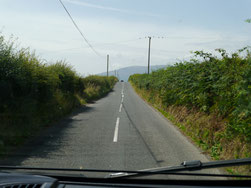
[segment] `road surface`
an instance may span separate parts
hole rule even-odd
[[[176,127],[172,124],[158,112],[151,107],[137,95],[129,83],[121,82],[115,85],[114,90],[105,97],[97,101],[82,108],[56,125],[41,133],[40,137],[35,139],[27,144],[17,152],[13,156],[9,158],[9,164],[26,166],[41,167],[76,168],[126,170],[136,170],[153,168],[165,166],[178,165],[183,161],[188,160],[200,160],[204,162],[208,161],[207,157],[185,137],[180,133]]]

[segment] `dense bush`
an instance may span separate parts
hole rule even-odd
[[[89,100],[91,100],[99,98],[103,96],[109,92],[113,87],[114,85],[118,80],[116,77],[112,76],[108,77],[104,76],[100,76],[92,75],[93,76],[89,76],[85,78],[84,79],[84,83],[86,87],[86,88],[84,91],[85,97]]]
[[[221,55],[221,59],[211,54],[200,51],[195,51],[195,56],[199,56],[200,60],[196,59],[176,64],[165,69],[155,71],[148,75],[146,74],[137,74],[130,76],[129,81],[135,85],[138,88],[146,90],[151,93],[152,96],[158,96],[160,99],[163,106],[168,106],[172,105],[181,106],[185,106],[188,108],[196,108],[208,114],[215,113],[228,121],[227,131],[232,134],[228,134],[233,137],[237,134],[244,135],[246,140],[250,142],[251,140],[251,97],[250,93],[251,73],[251,54],[247,48],[245,48],[235,53],[228,55],[225,50],[217,49],[217,50]],[[246,52],[245,56],[240,54]]]

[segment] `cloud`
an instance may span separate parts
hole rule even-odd
[[[220,39],[214,40],[198,41],[188,42],[185,44],[186,46],[191,48],[192,46],[194,49],[195,45],[197,48],[202,48],[206,50],[208,49],[213,50],[219,48],[223,48],[227,50],[228,51],[233,52],[244,47],[249,45],[251,43],[251,39],[249,38],[250,37],[231,34],[231,35],[226,36],[226,35],[219,38]]]
[[[151,22],[142,22],[123,20],[118,18],[102,17],[73,17],[78,25],[90,42],[98,52],[103,54],[104,58],[97,57],[91,50],[87,48],[85,43],[68,18],[62,10],[62,14],[46,14],[39,12],[31,16],[27,14],[21,14],[17,12],[6,13],[0,12],[0,18],[1,26],[5,26],[4,33],[14,34],[14,36],[20,38],[21,45],[25,47],[28,46],[36,50],[41,57],[49,60],[65,59],[81,73],[97,73],[106,71],[106,60],[105,55],[110,53],[111,67],[125,67],[131,65],[147,65],[148,40],[143,37],[148,36],[162,36],[167,37],[164,39],[152,38],[151,64],[155,65],[160,64],[165,64],[169,62],[174,62],[178,59],[184,59],[191,56],[190,51],[205,49],[206,50],[214,50],[215,48],[224,47],[227,51],[241,48],[245,41],[250,44],[250,36],[242,36],[242,33],[231,33],[226,37],[225,31],[204,29],[199,27],[184,25],[173,25],[159,24]],[[133,14],[133,12],[114,8],[85,3],[83,6],[92,6],[94,8]],[[130,40],[141,37],[141,40]],[[75,0],[74,2],[82,3]],[[112,43],[110,44],[102,44],[104,43]]]

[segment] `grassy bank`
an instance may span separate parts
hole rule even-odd
[[[115,77],[91,76],[84,78],[78,75],[74,69],[66,63],[59,61],[53,64],[45,64],[33,53],[26,49],[20,49],[14,48],[15,44],[10,42],[5,42],[4,38],[0,36],[0,122],[0,154],[5,155],[11,148],[21,144],[28,138],[38,131],[47,126],[52,122],[70,113],[74,109],[87,102],[102,97],[112,89],[117,80]]]
[[[187,135],[195,141],[202,149],[210,154],[213,159],[229,159],[251,157],[251,132],[250,117],[251,110],[250,101],[251,56],[250,52],[245,49],[233,54],[229,55],[223,50],[219,49],[222,58],[218,58],[202,51],[195,52],[195,54],[200,60],[193,59],[190,61],[179,63],[173,66],[160,70],[154,72],[149,75],[145,74],[140,74],[132,75],[129,80],[139,94],[172,121]],[[251,168],[249,166],[242,168],[233,168],[229,170],[235,173],[250,172]]]
[[[89,101],[95,100],[100,98],[104,96],[110,91],[111,91],[113,87],[118,80],[116,77],[112,76],[108,77],[104,76],[89,76],[84,79],[84,84],[86,87],[84,91],[84,97]]]

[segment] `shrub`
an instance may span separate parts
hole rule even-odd
[[[163,106],[167,107],[171,105],[181,106],[185,106],[189,109],[196,108],[203,112],[210,114],[216,113],[216,114],[229,121],[228,131],[233,135],[239,134],[244,135],[245,139],[250,142],[251,140],[251,128],[250,124],[251,120],[250,116],[251,110],[251,97],[250,93],[251,73],[251,54],[247,48],[244,48],[230,55],[223,49],[216,49],[221,54],[221,58],[218,58],[202,51],[196,51],[194,54],[202,59],[202,61],[193,59],[189,61],[178,63],[165,69],[155,71],[148,75],[146,74],[137,74],[130,76],[129,81],[134,84],[138,88],[143,89],[160,97]],[[246,55],[242,56],[239,54],[246,50]]]

